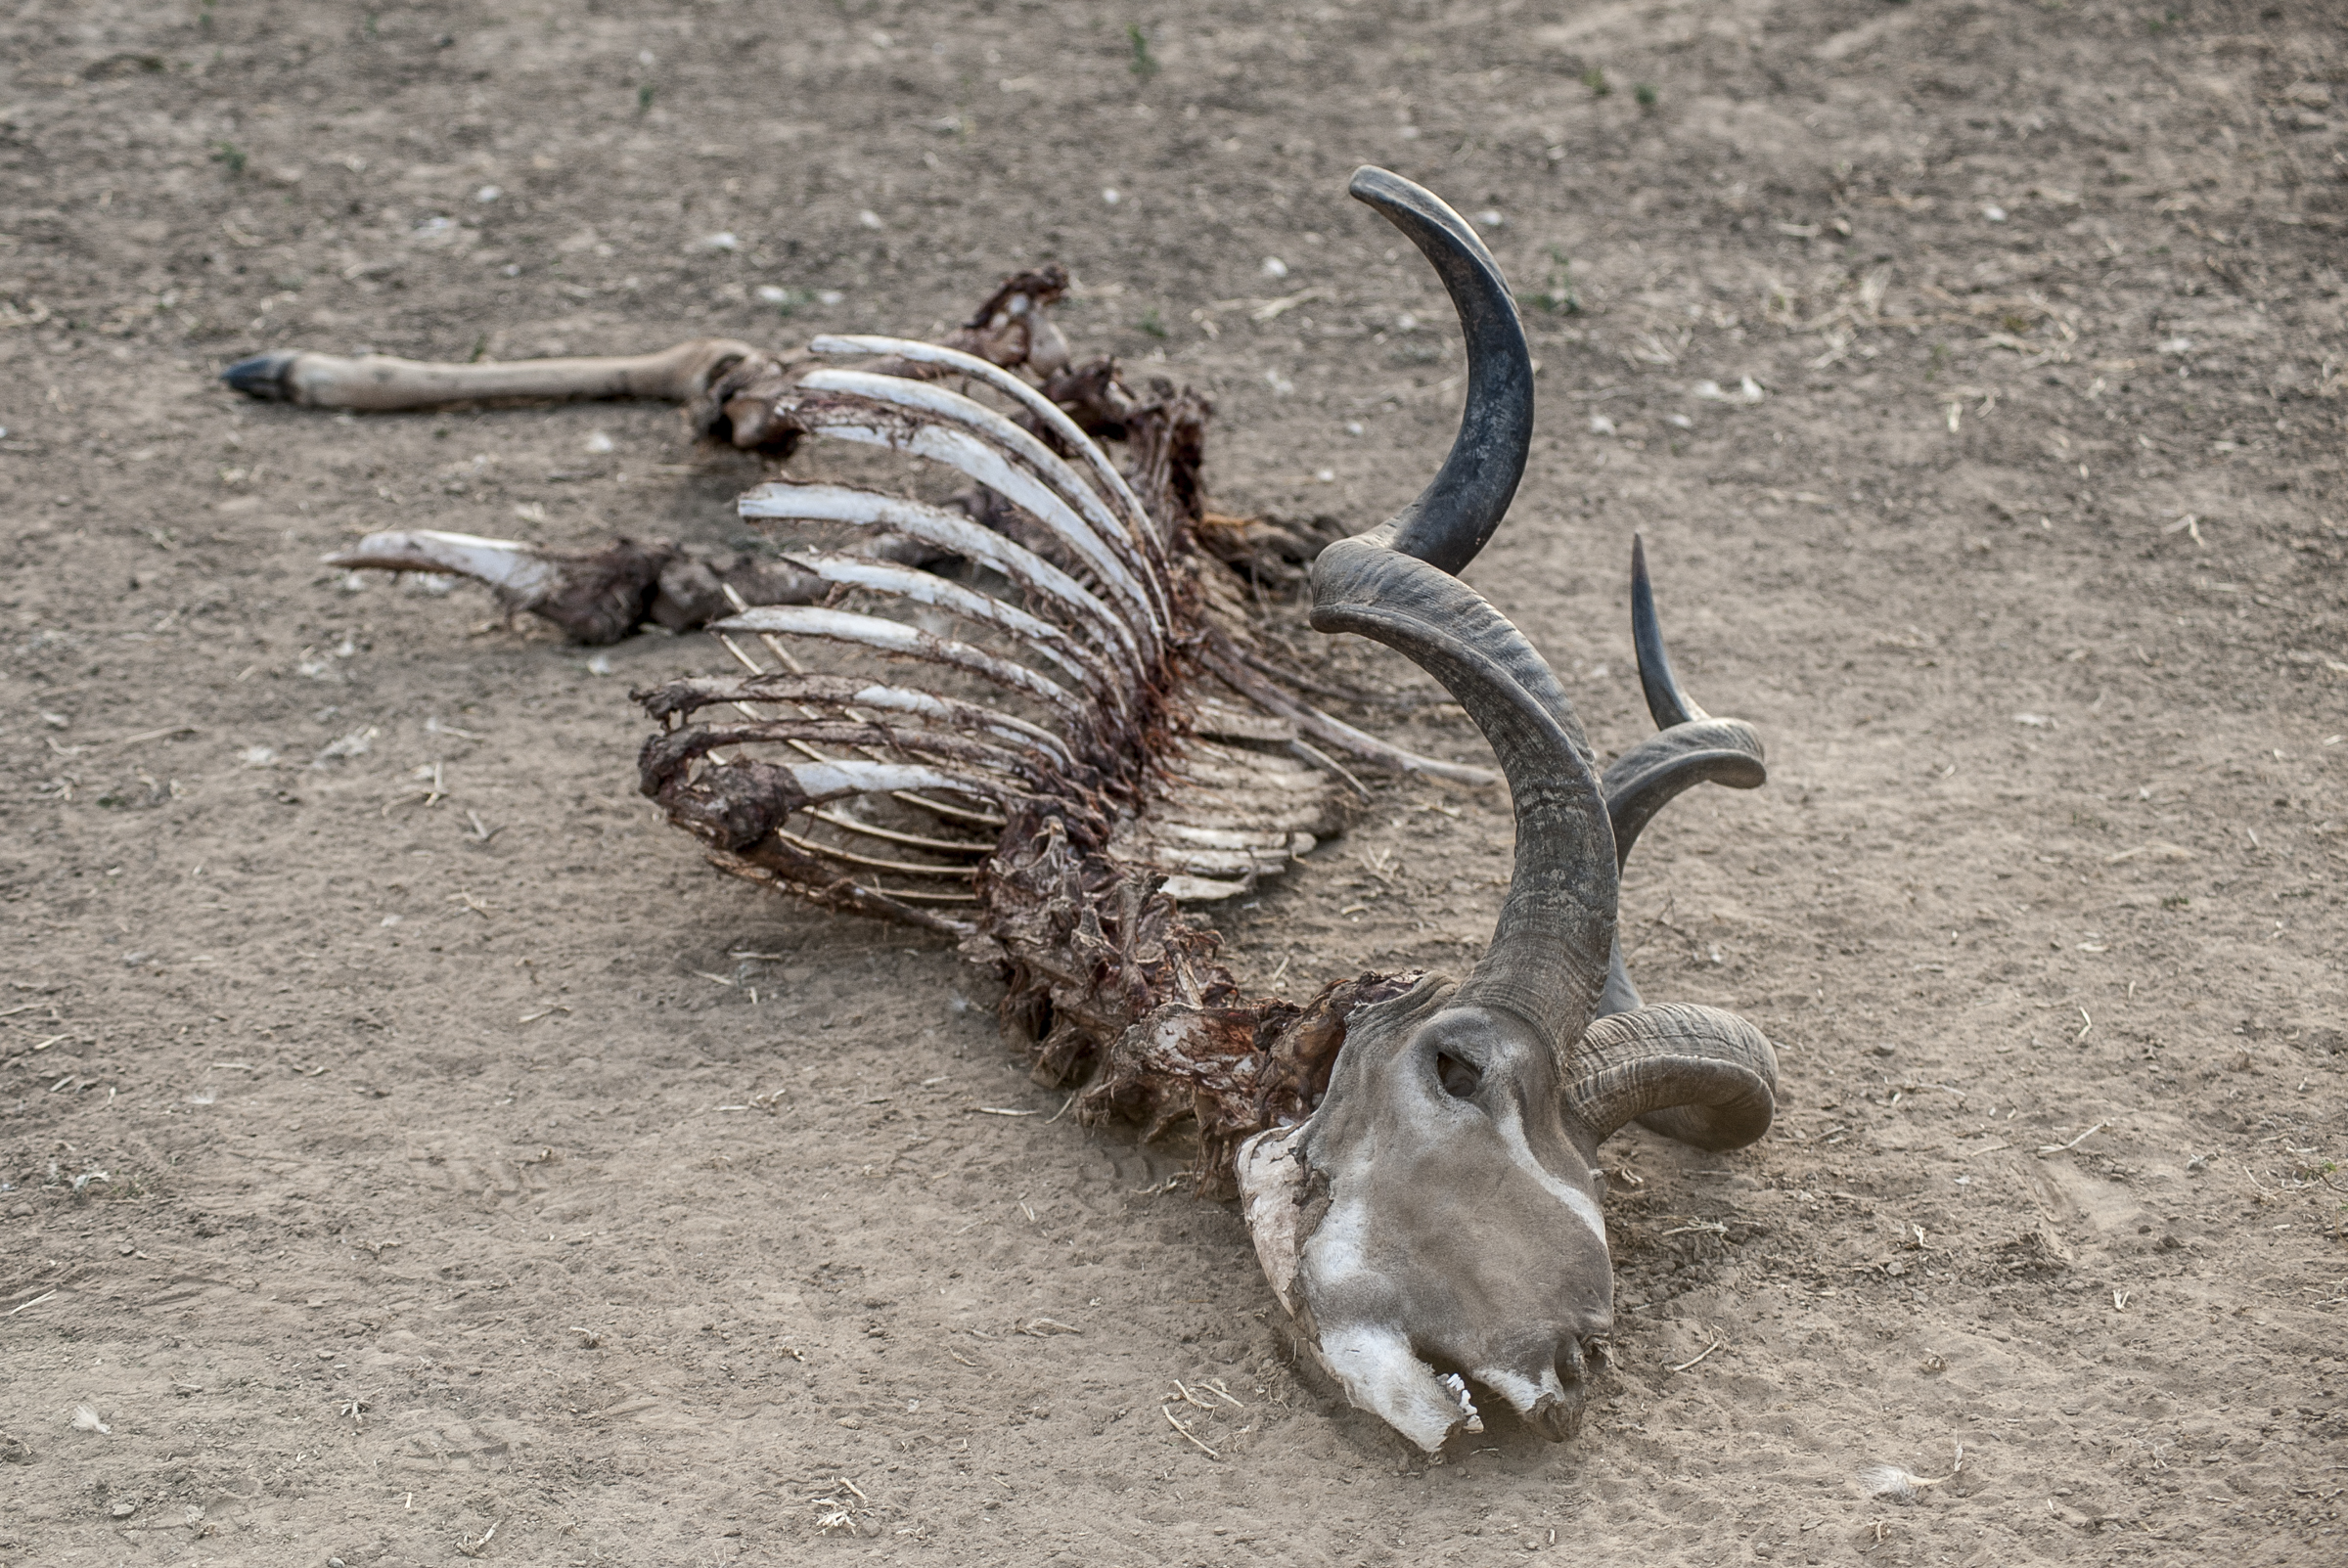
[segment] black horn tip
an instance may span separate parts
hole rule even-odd
[[[1643,537],[1635,534],[1632,568],[1632,612],[1634,644],[1644,696],[1653,722],[1660,730],[1709,717],[1680,687],[1670,663],[1655,609],[1650,578],[1645,556]]]
[[[1523,471],[1533,426],[1532,365],[1521,322],[1499,264],[1469,224],[1433,193],[1388,170],[1365,165],[1350,179],[1349,193],[1387,219],[1419,249],[1440,278],[1458,315],[1467,349],[1468,387],[1458,432],[1441,470],[1421,495],[1377,534],[1388,547],[1456,574],[1476,557],[1505,515]]]
[[[297,354],[287,351],[277,351],[248,357],[226,368],[219,378],[230,387],[248,396],[265,401],[291,401],[291,371]]]
[[[1384,168],[1368,164],[1358,167],[1348,182],[1348,195],[1396,221],[1397,214],[1409,216],[1442,230],[1497,275],[1499,264],[1471,225],[1444,201],[1422,186]]]

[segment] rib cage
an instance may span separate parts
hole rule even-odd
[[[887,370],[816,370],[776,401],[775,416],[811,435],[884,446],[950,466],[1011,505],[1027,543],[990,524],[1001,506],[960,512],[844,484],[784,481],[758,486],[739,503],[745,519],[905,534],[970,561],[966,582],[839,552],[786,549],[785,559],[832,585],[828,604],[745,607],[710,627],[742,673],[671,683],[637,696],[665,727],[645,748],[643,785],[734,869],[798,889],[823,904],[974,937],[981,873],[1016,804],[1050,806],[1118,866],[1162,878],[1170,898],[1201,903],[1242,893],[1342,824],[1348,778],[1299,739],[1294,722],[1202,668],[1203,649],[1244,650],[1250,634],[1226,573],[1204,561],[1170,497],[1151,508],[1068,416],[1008,371],[953,349],[890,338],[817,338],[816,352],[880,356]],[[1066,453],[971,396],[925,378],[944,374],[1003,398]],[[808,674],[810,667],[878,657],[901,668],[871,681]]]
[[[682,402],[695,432],[781,462],[810,439],[907,453],[971,484],[948,504],[813,478],[764,483],[740,499],[752,524],[809,532],[772,558],[624,539],[590,555],[433,531],[381,532],[327,560],[348,569],[460,572],[585,644],[616,642],[644,622],[709,630],[731,666],[631,694],[660,726],[639,751],[639,784],[721,869],[828,908],[935,930],[1004,981],[1001,1014],[1046,1083],[1081,1082],[1079,1120],[1135,1119],[1151,1139],[1184,1122],[1196,1127],[1199,1190],[1230,1195],[1238,1142],[1307,1114],[1326,1081],[1351,1008],[1400,993],[1406,982],[1376,973],[1331,986],[1303,1005],[1244,994],[1216,956],[1220,938],[1179,909],[1243,893],[1340,826],[1363,787],[1347,764],[1492,784],[1493,769],[1414,755],[1328,715],[1300,694],[1323,690],[1256,642],[1244,582],[1294,584],[1322,538],[1204,511],[1197,480],[1209,404],[1161,381],[1137,398],[1106,357],[1075,364],[1046,310],[1067,282],[1047,267],[1008,279],[946,346],[879,336],[817,338],[807,359],[710,338],[636,359],[461,366],[277,351],[228,367],[229,384],[263,399],[374,408],[446,405],[479,383],[496,397],[655,395]],[[1122,470],[1090,432],[1123,444]]]
[[[1184,395],[1126,412],[1135,484],[1070,418],[1007,370],[936,345],[869,337],[817,339],[816,351],[879,355],[893,374],[815,372],[776,398],[772,424],[946,462],[984,487],[960,512],[838,483],[775,481],[742,498],[744,518],[903,534],[966,562],[960,582],[839,553],[786,552],[832,586],[826,605],[746,606],[708,627],[738,668],[634,694],[661,726],[640,754],[640,785],[727,871],[837,910],[941,931],[1005,979],[1004,1021],[1029,1044],[1038,1080],[1084,1083],[1079,1118],[1137,1120],[1151,1139],[1182,1120],[1196,1124],[1200,1190],[1232,1191],[1231,1151],[1250,1132],[1301,1116],[1318,1096],[1353,1007],[1398,992],[1404,982],[1374,974],[1331,988],[1303,1006],[1244,995],[1215,955],[1219,939],[1177,909],[1242,893],[1341,826],[1360,784],[1299,729],[1377,764],[1488,781],[1489,771],[1409,755],[1322,714],[1268,676],[1233,573],[1201,551],[1169,450],[1196,437],[1205,408]],[[1028,428],[926,379],[942,373],[1008,399]]]

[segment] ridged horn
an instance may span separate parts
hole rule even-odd
[[[1586,739],[1554,673],[1517,629],[1452,573],[1472,559],[1504,516],[1523,468],[1531,427],[1530,367],[1520,324],[1498,265],[1463,220],[1431,193],[1382,169],[1363,168],[1352,177],[1351,193],[1388,217],[1422,249],[1447,285],[1468,341],[1470,385],[1461,429],[1441,470],[1419,498],[1388,523],[1325,549],[1312,567],[1315,629],[1361,634],[1395,648],[1446,687],[1491,742],[1509,782],[1517,821],[1513,880],[1487,953],[1449,1006],[1496,1008],[1527,1020],[1558,1045],[1569,1047],[1589,1023],[1602,988],[1616,917],[1616,864],[1607,814]]]
[[[1603,1017],[1592,1024],[1574,1051],[1565,1095],[1568,1108],[1600,1142],[1632,1119],[1678,1140],[1714,1152],[1745,1146],[1765,1135],[1773,1119],[1777,1066],[1773,1048],[1756,1027],[1732,1013],[1698,1005],[1668,1004]]]
[[[1683,691],[1672,669],[1656,612],[1642,541],[1635,536],[1632,576],[1633,632],[1643,690],[1659,733],[1628,749],[1605,770],[1603,783],[1619,867],[1625,863],[1644,827],[1672,799],[1697,784],[1712,783],[1735,788],[1755,788],[1767,781],[1763,745],[1756,732],[1743,720],[1711,718]],[[1602,1016],[1626,1012],[1643,1005],[1617,942],[1609,956],[1609,970],[1599,1009]]]
[[[1464,582],[1366,536],[1355,536],[1327,547],[1314,564],[1312,625],[1321,632],[1354,632],[1393,647],[1443,685],[1480,728],[1503,766],[1515,811],[1516,841],[1511,885],[1486,953],[1451,1004],[1504,1008],[1535,1024],[1552,1041],[1571,1045],[1595,1013],[1613,938],[1617,890],[1616,862],[1604,801],[1578,724],[1554,675],[1519,631]]]
[[[1522,326],[1497,262],[1465,219],[1432,193],[1387,170],[1366,165],[1353,173],[1348,192],[1399,228],[1432,264],[1451,297],[1466,338],[1468,381],[1460,427],[1444,465],[1422,493],[1378,531],[1392,548],[1455,575],[1472,560],[1493,534],[1511,504],[1526,461],[1533,425],[1532,366]]]
[[[1761,740],[1750,725],[1741,720],[1705,718],[1675,726],[1645,739],[1622,753],[1603,773],[1603,789],[1614,836],[1618,865],[1624,864],[1646,825],[1673,798],[1698,784],[1710,783],[1740,789],[1756,788],[1767,781]]]

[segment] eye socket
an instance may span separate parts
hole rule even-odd
[[[1469,1098],[1480,1085],[1482,1070],[1474,1064],[1448,1053],[1438,1052],[1435,1064],[1438,1081],[1445,1093],[1457,1098]]]

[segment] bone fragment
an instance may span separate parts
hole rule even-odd
[[[328,554],[323,563],[337,568],[427,572],[468,576],[508,594],[525,606],[551,592],[560,576],[559,562],[527,543],[432,530],[382,532],[366,536],[353,549]]]
[[[871,648],[885,653],[955,666],[1004,688],[1033,696],[1074,715],[1082,715],[1086,706],[1076,694],[1046,677],[967,644],[877,617],[819,606],[757,606],[713,624],[712,630],[782,634],[812,637]]]
[[[1163,896],[1177,904],[1195,904],[1220,902],[1253,890],[1253,881],[1227,881],[1186,874],[1167,875],[1159,885]]]
[[[712,563],[663,541],[619,540],[605,550],[585,555],[558,553],[525,543],[433,530],[409,530],[370,534],[349,550],[329,554],[324,563],[341,568],[429,572],[467,576],[490,586],[507,605],[552,620],[579,644],[610,644],[632,633],[648,618],[676,631],[696,628],[727,610],[730,596],[755,605],[803,602],[821,593],[820,579],[790,564],[743,558]]]

